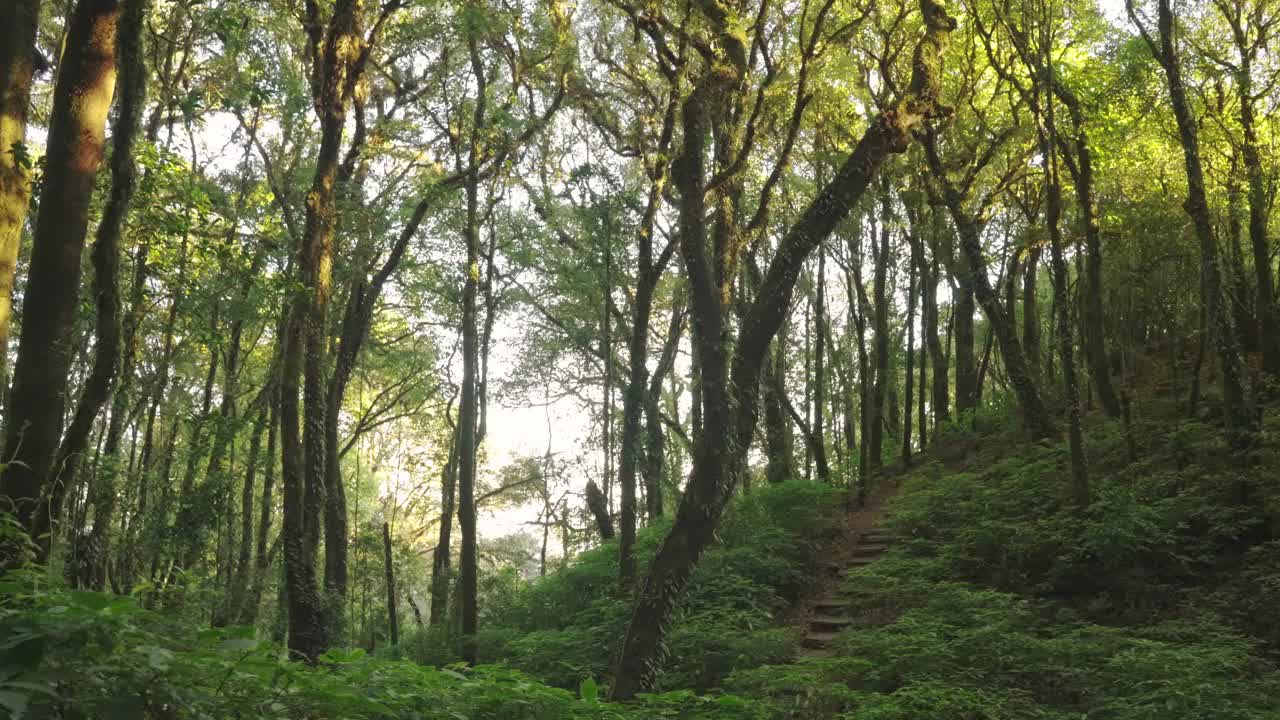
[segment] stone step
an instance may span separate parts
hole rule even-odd
[[[879,553],[872,555],[865,555],[851,558],[848,563],[848,568],[861,567],[872,564],[882,555]]]
[[[887,543],[861,542],[853,547],[853,554],[857,555],[874,554],[878,554],[887,550],[891,546]]]
[[[846,616],[838,615],[819,614],[814,616],[810,619],[810,625],[811,629],[825,632],[842,630],[853,623],[852,618]]]
[[[859,538],[861,542],[885,543],[890,544],[897,540],[897,537],[889,531],[879,530],[872,530],[862,535]]]
[[[828,597],[817,600],[814,605],[815,611],[820,615],[835,615],[847,609],[849,603],[846,598],[838,597]]]
[[[827,648],[837,637],[839,633],[831,632],[809,632],[802,641],[802,645],[807,648]]]

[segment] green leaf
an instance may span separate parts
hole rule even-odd
[[[110,594],[78,590],[74,590],[69,593],[73,605],[78,607],[96,611],[100,611],[112,605],[115,600]]]
[[[258,645],[258,640],[250,638],[232,638],[224,640],[221,644],[221,648],[228,651],[239,652],[246,652],[256,649]]]
[[[4,690],[0,690],[0,705],[7,709],[12,720],[19,720],[25,713],[29,700],[29,695]]]
[[[591,703],[598,703],[599,689],[597,684],[592,677],[587,677],[582,680],[579,690],[581,698],[585,701]]]
[[[148,657],[148,665],[153,669],[159,671],[164,671],[168,670],[174,660],[174,656],[173,652],[163,648],[152,646],[145,646],[139,649]]]

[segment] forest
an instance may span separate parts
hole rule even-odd
[[[1280,720],[1280,240],[1280,51],[1280,0],[4,0],[0,25],[0,718],[391,720]]]

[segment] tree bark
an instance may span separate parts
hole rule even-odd
[[[446,622],[449,593],[449,585],[451,566],[451,549],[452,527],[454,522],[456,489],[458,472],[458,429],[454,427],[451,433],[449,456],[441,475],[441,512],[440,525],[436,547],[433,552],[433,557],[429,622],[431,627],[441,627]]]
[[[148,3],[143,0],[124,0],[117,27],[118,85],[117,112],[112,132],[111,189],[96,232],[92,255],[96,309],[94,366],[54,460],[55,468],[62,468],[61,483],[50,491],[50,504],[56,506],[61,501],[60,488],[73,487],[92,424],[111,393],[120,365],[121,345],[118,284],[120,248],[126,219],[135,187],[134,144],[145,103],[146,77],[142,31]],[[126,412],[127,399],[122,392],[110,419],[103,449],[103,471],[95,476],[93,486],[94,522],[88,545],[93,550],[90,587],[101,591],[106,583],[110,538],[107,532],[114,518],[119,443]],[[132,356],[127,370],[132,374]],[[43,523],[37,522],[38,529],[44,531]]]
[[[620,493],[619,581],[622,588],[629,588],[634,582],[636,570],[634,549],[637,520],[637,475],[641,445],[641,418],[648,390],[648,345],[649,325],[656,288],[671,254],[670,250],[665,251],[655,261],[653,243],[654,221],[661,205],[661,188],[665,176],[664,171],[653,179],[638,235],[638,272],[634,296],[630,339],[628,349],[628,381],[624,392],[622,440],[618,472]],[[662,135],[669,145],[671,119]],[[606,350],[606,361],[612,359],[612,350]]]
[[[585,488],[586,504],[596,524],[598,532],[602,541],[612,540],[616,535],[612,518],[609,512],[605,496],[594,480],[589,480]]]
[[[8,465],[0,480],[0,495],[7,495],[14,503],[18,521],[30,528],[44,530],[35,534],[47,552],[47,529],[57,520],[59,495],[52,483],[73,353],[71,338],[80,284],[81,264],[96,173],[102,160],[106,120],[114,89],[116,70],[115,54],[120,0],[79,0],[69,19],[65,46],[54,91],[39,212],[37,216],[24,302],[25,309],[6,420],[4,457]]]
[[[673,371],[683,327],[683,308],[672,308],[668,331],[658,366],[650,378],[645,400],[646,446],[643,474],[646,487],[646,507],[650,522],[664,515],[664,495],[663,482],[665,471],[665,450],[666,440],[660,408],[663,381]]]
[[[41,0],[15,0],[6,14],[4,26],[0,31],[0,369],[7,364],[7,353],[11,319],[12,292],[22,232],[30,203],[32,162],[25,145]],[[6,392],[8,385],[7,372],[0,371],[0,397]]]
[[[1071,465],[1073,498],[1080,509],[1087,508],[1090,502],[1090,484],[1083,444],[1081,413],[1069,310],[1068,269],[1059,226],[1062,202],[1054,140],[1056,135],[1054,105],[1050,96],[1043,117],[1045,123],[1039,128],[1041,153],[1044,158],[1046,221],[1053,269],[1058,352],[1063,371],[1064,391],[1068,423],[1068,440]]]
[[[813,445],[813,452],[816,462],[819,479],[826,484],[831,481],[824,434],[824,412],[826,404],[827,376],[826,362],[827,358],[826,337],[826,285],[825,278],[826,270],[825,253],[820,246],[818,253],[816,295],[814,305],[814,357],[812,429]]]
[[[267,421],[267,441],[256,538],[254,569],[251,586],[247,591],[247,598],[241,602],[238,623],[244,625],[251,625],[255,623],[261,601],[262,592],[274,553],[268,553],[268,538],[272,522],[273,494],[274,489],[276,449],[279,424],[279,415],[278,388],[273,388],[271,397],[268,401],[269,409]]]
[[[1277,317],[1277,312],[1271,256],[1267,234],[1269,207],[1265,174],[1259,149],[1252,67],[1253,58],[1238,15],[1232,23],[1233,34],[1241,59],[1237,74],[1237,89],[1241,127],[1243,131],[1242,154],[1248,182],[1249,212],[1249,234],[1255,273],[1255,312],[1257,319],[1263,369],[1274,377],[1280,377],[1280,321]]]
[[[786,348],[784,338],[779,337],[774,339],[774,351],[769,354],[763,370],[762,389],[762,401],[764,409],[767,460],[766,477],[769,483],[780,483],[795,478],[795,473],[791,433],[784,402],[786,397],[785,376],[785,354]]]
[[[878,472],[883,464],[883,443],[889,376],[889,308],[890,300],[887,285],[889,262],[889,225],[892,219],[888,178],[882,176],[880,207],[879,240],[872,236],[874,271],[873,288],[874,312],[874,380],[869,425],[870,443],[867,469],[869,473]]]
[[[324,601],[317,586],[316,559],[325,495],[325,419],[327,404],[324,382],[328,308],[331,292],[333,241],[338,220],[334,192],[344,125],[353,83],[349,75],[362,45],[358,27],[358,0],[336,0],[328,23],[322,27],[317,6],[308,2],[307,28],[312,59],[312,94],[321,129],[312,186],[307,196],[305,222],[297,264],[302,287],[295,295],[285,339],[281,393],[282,451],[283,455],[285,572],[290,652],[294,657],[314,663],[330,642]],[[299,384],[304,398],[305,428],[300,434]]]
[[[917,290],[915,253],[913,252],[909,265],[907,297],[908,301],[906,320],[907,333],[905,352],[906,363],[905,368],[905,389],[902,442],[902,459],[904,467],[910,467],[912,462],[912,409],[914,386],[914,331]],[[916,243],[911,243],[913,249]]]
[[[392,546],[389,523],[384,522],[382,528],[384,556],[384,568],[387,602],[388,623],[391,645],[399,645],[399,623],[396,592],[396,583],[393,560]]]

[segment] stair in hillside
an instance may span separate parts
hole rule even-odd
[[[802,644],[802,657],[809,658],[833,657],[835,653],[834,642],[840,633],[850,627],[854,622],[849,613],[849,602],[837,587],[813,602],[814,614],[809,618]],[[869,565],[879,559],[895,540],[894,536],[883,529],[874,528],[860,536],[844,558],[830,558],[823,566],[823,571],[837,578],[842,577],[848,570]]]

